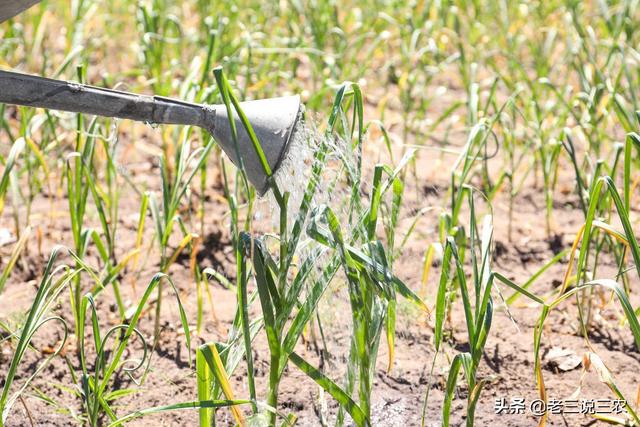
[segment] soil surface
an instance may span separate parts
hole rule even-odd
[[[427,426],[440,425],[444,386],[452,357],[468,347],[461,302],[455,300],[444,350],[438,355],[431,380],[428,376],[434,356],[433,318],[420,313],[405,301],[399,303],[394,366],[387,372],[387,345],[382,341],[374,385],[374,426],[420,426],[426,391],[430,391],[424,419]],[[494,268],[521,285],[558,252],[570,247],[584,218],[576,200],[574,179],[568,168],[561,174],[555,198],[551,235],[546,235],[543,192],[532,176],[516,198],[510,215],[506,190],[493,203],[495,243]],[[480,371],[486,382],[476,412],[476,425],[533,426],[539,422],[527,407],[524,414],[496,414],[496,399],[525,399],[526,405],[539,397],[534,376],[533,335],[541,309],[522,296],[507,310],[495,293],[496,310]],[[420,221],[393,270],[433,308],[440,267],[436,258],[426,286],[421,285],[423,258],[429,244],[437,240],[438,215],[447,208],[448,170],[455,156],[423,149],[417,156],[416,177],[408,179],[400,229],[407,230],[419,208],[431,207]],[[197,399],[195,375],[180,327],[177,306],[167,286],[161,315],[163,330],[158,344],[151,354],[150,372],[140,387],[135,386],[141,374],[118,373],[113,389],[138,388],[137,392],[119,399],[115,409],[119,415],[148,407]],[[54,244],[72,245],[66,197],[54,187],[53,195],[44,190],[32,206],[32,222],[37,239],[31,239],[25,254],[16,267],[0,300],[0,320],[12,327],[22,320],[33,298],[44,264]],[[542,342],[544,377],[549,399],[570,399],[582,383],[578,399],[616,399],[594,370],[584,374],[582,364],[564,372],[547,357],[562,348],[581,358],[587,347],[579,329],[575,302],[571,299],[552,311],[546,322]],[[68,366],[79,372],[74,336],[69,338],[63,355],[55,357],[34,382],[23,400],[16,402],[7,424],[11,426],[37,425],[68,426],[81,408]],[[633,400],[640,382],[639,355],[620,311],[608,294],[602,294],[601,303],[594,307],[592,328],[589,333],[591,345],[610,369],[624,395]],[[348,352],[351,318],[346,287],[340,275],[322,300],[319,311],[329,355],[322,355],[317,325],[309,330],[305,341],[298,344],[298,351],[340,383]],[[197,259],[201,266],[216,268],[233,281],[236,274],[229,233],[229,217],[216,174],[212,173],[206,195],[193,191],[192,200],[206,199],[205,233]],[[296,413],[301,426],[332,424],[337,404],[293,365],[288,367],[280,388],[280,411]],[[134,137],[129,124],[121,124],[121,168],[139,188],[158,191],[160,184],[153,130],[134,128]],[[235,312],[236,293],[211,281],[215,315],[205,303],[205,320],[200,334],[194,334],[193,344],[225,340]],[[159,258],[148,217],[143,252],[138,270],[126,269],[119,280],[124,300],[133,306],[157,269]],[[124,185],[120,206],[117,258],[134,248],[140,198],[129,185]],[[62,329],[53,323],[37,335],[25,361],[20,366],[18,385],[26,378],[62,339]],[[181,258],[169,269],[195,332],[196,287],[187,258]],[[197,425],[198,412],[185,410],[153,415],[136,420],[129,425]],[[264,331],[257,336],[254,354],[259,396],[264,396],[267,380],[268,350]],[[539,295],[546,295],[560,285],[568,262],[564,260],[550,268],[529,288]],[[99,317],[103,331],[119,323],[113,293],[109,288],[98,299]],[[550,414],[547,424],[555,426],[597,425],[597,421],[587,414]],[[464,425],[467,392],[461,379],[452,408],[452,425]],[[379,159],[384,146],[371,134],[364,154],[367,167]],[[242,363],[232,379],[237,396],[248,396]],[[66,292],[53,312],[73,325]],[[153,334],[153,304],[138,327],[147,338]],[[10,339],[0,343],[0,366],[7,367],[13,350]],[[614,276],[616,264],[604,259],[601,264],[600,277]],[[12,229],[12,211],[7,204],[0,226]],[[218,411],[219,426],[233,424],[228,411]],[[12,245],[0,246],[0,266],[8,259]],[[139,342],[130,347],[128,358],[141,357],[142,348]],[[88,214],[87,225],[100,227],[93,208]],[[87,260],[99,266],[95,252],[89,251]],[[86,350],[90,355],[96,355],[89,338]],[[500,287],[505,297],[512,295],[508,288]],[[92,284],[84,278],[87,291]],[[489,211],[479,203],[478,210]],[[458,142],[465,142],[462,132]],[[72,264],[71,258],[60,260]]]

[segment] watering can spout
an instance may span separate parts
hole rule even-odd
[[[224,105],[203,105],[157,96],[148,96],[91,86],[0,70],[0,103],[13,104],[134,120],[148,123],[193,125],[205,129],[212,135],[238,168],[243,166],[249,180],[261,196],[269,190],[269,176],[275,173],[286,156],[290,140],[297,124],[303,114],[299,96],[291,96],[243,102],[239,105],[247,118],[263,151],[269,168],[265,168],[252,139],[234,109],[233,114],[236,131],[234,139],[227,110]]]
[[[263,151],[270,169],[273,174],[279,168],[287,154],[290,143],[302,113],[301,103],[299,96],[280,97],[242,102],[240,106],[247,118]],[[213,127],[208,130],[218,142],[236,166],[240,167],[239,155],[249,180],[261,196],[269,189],[268,177],[251,139],[237,113],[233,110],[234,121],[237,134],[237,148],[235,144],[227,111],[224,106],[215,106],[215,116]]]

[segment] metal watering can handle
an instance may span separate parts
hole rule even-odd
[[[34,5],[42,0],[0,0],[0,23],[11,18]]]
[[[139,95],[130,93],[18,73],[0,70],[0,103],[12,104],[96,115],[101,116],[128,119],[150,123],[192,125],[210,128],[215,118],[215,110],[200,105],[164,97]]]

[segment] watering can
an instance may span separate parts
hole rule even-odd
[[[233,114],[237,132],[236,145],[233,138],[227,110],[224,105],[208,105],[191,103],[166,97],[142,95],[8,71],[0,70],[0,103],[36,107],[132,120],[155,124],[173,124],[198,126],[209,132],[217,141],[230,159],[237,165],[242,161],[247,177],[261,196],[269,189],[268,178],[250,137],[236,113]],[[276,172],[287,154],[288,147],[296,126],[302,116],[302,109],[299,95],[242,102],[240,106],[252,127],[272,172]],[[0,22],[7,20],[41,0],[0,0]]]

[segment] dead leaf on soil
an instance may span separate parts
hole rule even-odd
[[[551,368],[556,368],[562,372],[570,371],[579,367],[582,362],[582,360],[576,353],[571,350],[558,347],[553,347],[546,356],[545,358],[547,365]]]
[[[58,351],[58,350],[63,343],[62,340],[58,340],[58,341],[55,345],[51,346],[45,346],[41,349],[41,353],[45,355],[49,355],[53,354]],[[70,347],[71,347],[71,344],[69,339],[67,339],[59,353],[60,356],[64,357],[67,353],[68,352]]]
[[[15,237],[8,228],[0,228],[0,247],[1,247],[14,242],[15,241]]]

